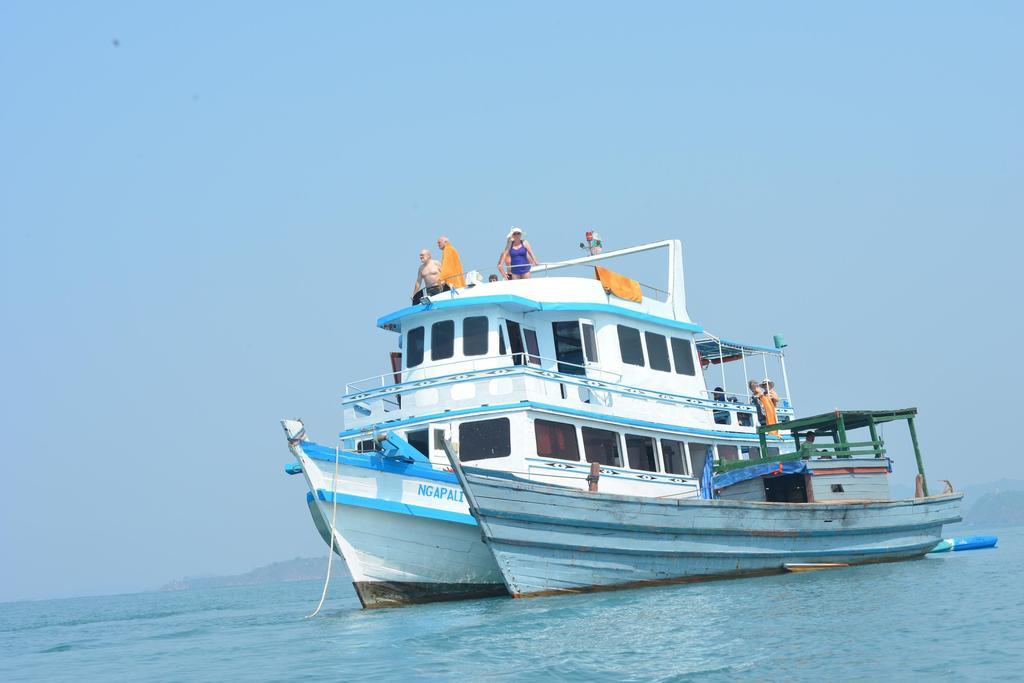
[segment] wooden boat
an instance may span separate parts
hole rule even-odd
[[[856,500],[838,495],[829,500],[825,489],[810,502],[781,502],[729,499],[665,499],[573,490],[552,484],[529,481],[511,474],[465,467],[450,447],[449,458],[511,595],[518,597],[779,573],[794,565],[850,565],[918,559],[930,551],[942,537],[942,526],[960,521],[961,493],[891,500],[883,496],[880,487],[863,486]],[[840,412],[793,421],[794,432],[813,430],[825,434],[836,422],[849,429],[852,416]],[[805,450],[801,463],[840,459],[834,454],[855,452],[843,430],[826,454]],[[912,420],[917,410],[899,411],[858,411],[857,415]],[[772,476],[792,476],[778,469],[780,474],[760,473],[751,478],[769,492]],[[860,476],[885,478],[889,468],[882,467]],[[748,462],[746,466],[756,471],[774,463]],[[769,425],[763,430],[784,430],[788,425]]]

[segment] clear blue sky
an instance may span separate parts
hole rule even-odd
[[[0,495],[0,600],[145,589],[185,574],[241,572],[266,561],[326,553],[305,510],[303,482],[281,472],[288,455],[277,419],[300,415],[316,438],[329,442],[340,427],[339,396],[346,381],[384,372],[394,338],[372,326],[376,316],[406,303],[419,249],[446,232],[472,265],[493,265],[509,223],[524,226],[542,261],[574,256],[581,231],[592,226],[614,247],[675,236],[685,242],[690,315],[727,337],[766,344],[774,332],[786,333],[794,395],[803,414],[834,408],[920,406],[919,429],[930,475],[962,485],[1023,474],[1017,447],[1005,438],[1019,422],[1020,364],[1009,350],[1021,337],[1020,295],[1024,171],[1023,6],[1019,3],[852,3],[480,4],[80,3],[4,2],[0,7],[0,339],[3,458]],[[904,456],[896,474],[908,482],[914,467]]]

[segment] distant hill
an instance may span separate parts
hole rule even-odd
[[[965,498],[969,501],[978,501],[983,497],[989,494],[1011,491],[1024,491],[1024,480],[1016,479],[1002,479],[982,484],[966,485],[962,489],[965,494]]]
[[[999,490],[982,495],[971,504],[970,501],[964,517],[965,524],[972,527],[991,527],[1024,525],[1024,490]]]
[[[321,580],[325,577],[326,557],[296,559],[272,563],[242,574],[222,576],[188,577],[165,584],[160,590],[167,591],[265,584],[270,583],[315,580]],[[332,579],[351,580],[341,558],[335,557],[332,567]]]

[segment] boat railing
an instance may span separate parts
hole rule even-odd
[[[485,355],[388,372],[346,384],[345,396],[365,393],[388,386],[399,386],[425,380],[504,367],[529,366],[545,369],[568,367],[581,370],[581,373],[571,373],[603,381],[617,383],[621,381],[622,375],[602,368],[596,363],[577,364],[565,361],[532,354],[524,351],[516,353]]]
[[[883,440],[860,442],[839,442],[831,443],[815,442],[810,446],[804,449],[785,453],[746,460],[723,460],[715,463],[715,473],[721,473],[767,463],[777,463],[808,458],[874,458],[878,459],[886,457],[886,451]]]
[[[700,392],[701,396],[709,400],[740,404],[743,405],[752,405],[752,397],[746,393],[737,393],[724,391],[722,392],[717,392],[709,390],[704,390]],[[790,400],[784,396],[779,396],[778,406],[783,409],[787,409],[792,407]]]
[[[670,292],[666,290],[631,277],[640,287],[644,297],[661,302],[666,302],[670,296]],[[582,269],[591,270],[590,277],[594,277],[593,270],[594,266],[587,264],[571,264],[564,266],[557,264],[539,264],[538,268],[545,267],[537,274],[541,277],[548,277],[550,270],[546,268],[548,266],[558,265],[565,268],[570,269],[570,274],[574,275]]]
[[[457,298],[461,290],[491,284],[489,279],[492,275],[497,277],[497,282],[516,281],[506,277],[496,268],[471,269],[464,272],[452,275],[448,278],[461,276],[465,280],[466,286],[430,295],[429,299],[433,301],[446,298]],[[574,277],[585,277],[592,280],[593,274],[585,276],[576,272],[584,269],[593,271],[593,266],[580,264],[571,264],[564,266],[559,263],[541,263],[533,267],[533,272],[535,278],[547,278],[553,267],[572,268],[572,272],[565,274]],[[644,296],[655,301],[664,302],[669,299],[671,293],[666,290],[641,281],[635,280],[640,287]],[[556,277],[562,275],[555,273]]]
[[[819,457],[832,455],[838,458],[881,458],[887,454],[882,440],[855,442],[821,443],[816,441],[810,446],[809,450],[815,457]]]
[[[621,383],[621,375],[591,366],[573,364],[523,353],[524,362],[514,363],[510,355],[489,356],[428,366],[432,372],[421,375],[414,370],[401,373],[388,373],[348,384],[348,392],[342,399],[342,404],[354,412],[350,419],[371,423],[389,413],[403,409],[405,400],[409,400],[420,391],[435,390],[443,386],[493,380],[523,378],[558,384],[562,400],[574,400],[577,393],[582,404],[611,407],[614,395],[628,401],[643,401],[711,412],[714,424],[729,429],[752,432],[759,426],[755,407],[748,403],[721,401],[700,396],[677,394],[660,389],[640,387]],[[778,412],[780,421],[790,420],[793,410],[780,408]],[[526,385],[519,390],[523,399],[528,399],[531,389]],[[564,372],[566,366],[583,371],[570,373]],[[396,374],[407,381],[395,383]]]

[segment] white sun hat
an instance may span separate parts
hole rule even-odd
[[[507,239],[512,239],[515,233],[519,233],[521,237],[525,237],[525,234],[523,230],[517,226],[513,226],[507,236]]]

